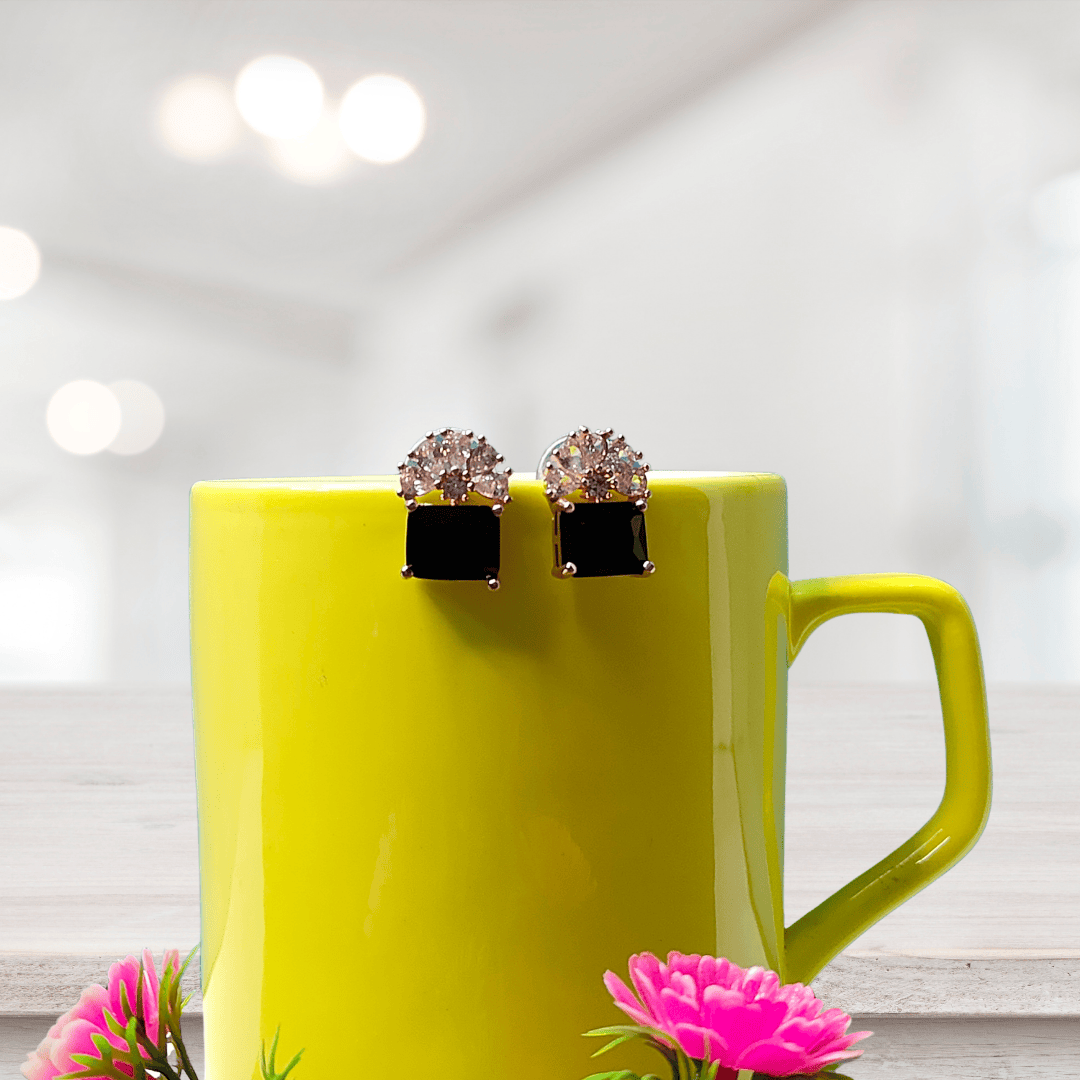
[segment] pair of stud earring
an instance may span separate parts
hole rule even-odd
[[[399,467],[399,494],[407,507],[406,556],[402,577],[445,580],[485,580],[492,591],[499,588],[500,548],[500,519],[511,498],[508,485],[512,471],[488,441],[469,430],[447,428],[419,440]],[[554,515],[554,575],[559,578],[629,576],[646,576],[656,570],[648,555],[644,513],[651,494],[646,483],[649,466],[625,439],[610,429],[594,432],[584,426],[553,443],[542,457],[537,472]],[[440,499],[419,502],[439,491]]]

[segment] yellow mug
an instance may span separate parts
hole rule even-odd
[[[989,812],[990,766],[985,695],[976,633],[964,600],[943,582],[908,574],[788,582],[785,485],[773,474],[653,474],[647,520],[652,576],[560,580],[553,575],[552,514],[538,481],[513,480],[513,501],[501,519],[501,590],[491,593],[483,583],[401,579],[407,515],[392,478],[236,481],[196,484],[191,506],[191,615],[200,838],[204,1012],[208,1080],[256,1078],[259,1048],[281,1024],[281,1052],[307,1047],[297,1076],[437,1074],[443,1080],[577,1080],[590,1070],[584,1030],[617,1019],[600,977],[638,951],[706,952],[776,969],[787,981],[807,981],[861,932],[959,860],[977,840]],[[945,796],[931,820],[903,846],[786,929],[782,906],[786,669],[813,628],[835,615],[867,610],[916,614],[926,626],[938,671],[947,747]]]

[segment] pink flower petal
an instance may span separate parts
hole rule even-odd
[[[809,1063],[799,1046],[774,1042],[766,1039],[750,1045],[741,1051],[736,1060],[739,1068],[763,1072],[773,1076],[786,1076],[800,1073],[809,1070]]]
[[[669,987],[662,991],[662,995],[672,993],[686,1002],[696,1004],[697,1000],[697,984],[693,977],[684,973],[674,972],[670,976]]]
[[[96,1034],[102,1035],[116,1048],[126,1048],[126,1040],[109,1032],[106,1013],[122,1025],[126,1023],[139,1002],[140,963],[133,955],[110,966],[108,988],[93,984],[83,992],[75,1006],[57,1020],[39,1046],[22,1066],[23,1076],[30,1080],[53,1080],[66,1072],[79,1071],[83,1068],[72,1060],[73,1053],[100,1056],[92,1038]],[[160,984],[151,953],[145,951],[142,964],[142,1009],[148,1035],[156,1043],[159,1034],[158,999]],[[172,963],[175,971],[179,966],[178,950],[170,950],[166,955],[166,963]],[[134,1075],[131,1067],[117,1062],[117,1068],[126,1075]]]
[[[869,1033],[846,1034],[851,1019],[839,1009],[824,1010],[811,988],[797,983],[782,986],[778,975],[759,966],[743,969],[724,958],[671,952],[665,965],[649,952],[633,956],[629,963],[630,975],[641,1001],[611,971],[605,974],[605,983],[617,1006],[635,1020],[653,1025],[672,1037],[689,1057],[700,1061],[706,1055],[720,1065],[723,1080],[734,1080],[737,1068],[752,1068],[778,1077],[818,1071],[822,1066],[860,1055],[861,1051],[848,1048]]]
[[[101,1057],[91,1037],[102,1034],[101,1028],[86,1019],[77,1019],[64,1026],[61,1038],[54,1043],[50,1055],[52,1063],[62,1073],[81,1071],[82,1067],[72,1059],[72,1055],[78,1053]]]
[[[670,971],[690,977],[696,981],[699,972],[699,968],[702,958],[700,954],[683,954],[676,952],[670,952],[667,959],[667,966]]]
[[[696,1002],[680,997],[676,992],[669,988],[665,988],[661,992],[660,996],[663,1002],[665,1014],[668,1022],[673,1025],[686,1024],[701,1024],[701,1012]]]
[[[632,1019],[637,1023],[646,1026],[654,1026],[654,1020],[641,1006],[637,999],[621,979],[609,970],[604,976],[604,982],[606,987],[619,1007]]]
[[[166,950],[164,954],[163,965],[163,975],[165,969],[171,966],[174,973],[179,972],[181,965],[181,959],[177,948],[170,950]]]
[[[61,1071],[51,1061],[47,1055],[42,1054],[38,1051],[28,1054],[28,1060],[22,1064],[21,1071],[26,1080],[52,1080],[56,1077],[63,1075]]]
[[[680,1024],[675,1026],[673,1033],[687,1056],[700,1060],[704,1060],[707,1046],[709,1061],[722,1060],[730,1056],[729,1048],[722,1038],[714,1031],[704,1026],[687,1024]]]
[[[667,1018],[658,988],[663,985],[664,974],[659,970],[660,966],[655,957],[646,953],[640,957],[632,957],[630,967],[631,978],[644,1006],[653,1018],[653,1023],[664,1030],[668,1029]],[[655,982],[652,971],[655,967]],[[635,964],[639,960],[643,962]]]

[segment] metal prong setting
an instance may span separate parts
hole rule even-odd
[[[400,483],[398,495],[404,499],[407,511],[417,510],[419,498],[436,490],[440,491],[442,499],[454,506],[464,504],[472,494],[490,502],[492,512],[499,516],[511,498],[508,488],[512,470],[503,466],[504,459],[483,436],[476,436],[472,430],[445,428],[437,432],[429,432],[411,450],[406,460],[398,464]]]
[[[632,503],[637,510],[643,512],[647,509],[651,492],[647,485],[648,464],[642,460],[642,454],[631,447],[621,433],[616,435],[611,427],[593,431],[582,425],[577,430],[554,443],[543,455],[537,470],[537,477],[543,482],[546,495],[555,513],[557,538],[559,534],[559,514],[574,512],[575,501],[586,503],[601,503],[613,500]],[[554,576],[565,579],[576,575],[578,567],[569,561],[554,567]],[[647,576],[655,572],[655,565],[647,559],[642,565],[642,575]],[[557,550],[562,546],[556,541]]]
[[[647,486],[648,463],[642,461],[642,454],[631,447],[622,434],[615,435],[609,427],[595,432],[583,426],[550,446],[543,456],[537,470],[537,478],[543,481],[546,494],[554,509],[563,512],[572,512],[574,503],[568,497],[575,494],[580,501],[599,503],[620,497],[633,502],[642,512],[646,509],[651,492]]]

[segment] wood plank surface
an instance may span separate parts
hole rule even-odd
[[[864,1042],[865,1055],[844,1068],[853,1080],[1075,1080],[1080,1074],[1080,1025],[1068,1019],[952,1019],[855,1017],[853,1030],[874,1029],[874,1036]],[[36,1046],[52,1021],[52,1016],[0,1017],[0,1080],[22,1080],[20,1066],[30,1049]],[[202,1080],[218,1080],[203,1073],[204,1054],[201,1017],[185,1018],[185,1045]],[[291,1075],[304,1080],[302,1068]],[[748,1080],[745,1072],[739,1080]]]
[[[56,1013],[69,1006],[83,985],[103,975],[110,958],[141,948],[190,947],[198,938],[197,847],[189,697],[185,689],[8,689],[0,693],[0,1014]],[[1080,1017],[1080,751],[1080,688],[996,687],[990,694],[995,762],[995,802],[985,837],[964,863],[872,929],[820,977],[819,989],[852,1014]],[[898,844],[932,812],[940,795],[943,763],[939,710],[931,688],[842,686],[792,689],[790,713],[786,902],[790,921]]]
[[[989,696],[995,794],[989,822],[981,841],[958,866],[869,930],[851,949],[860,957],[901,953],[966,959],[1020,950],[1029,955],[1080,956],[1080,695],[1080,687],[992,687]],[[789,708],[789,779],[786,842],[786,910],[789,923],[900,843],[932,815],[943,790],[944,748],[939,705],[932,687],[809,687],[793,691]]]
[[[148,946],[158,952],[167,947],[191,948],[199,936],[196,813],[190,699],[187,689],[3,689],[0,693],[0,821],[0,952],[25,955],[116,955]]]

